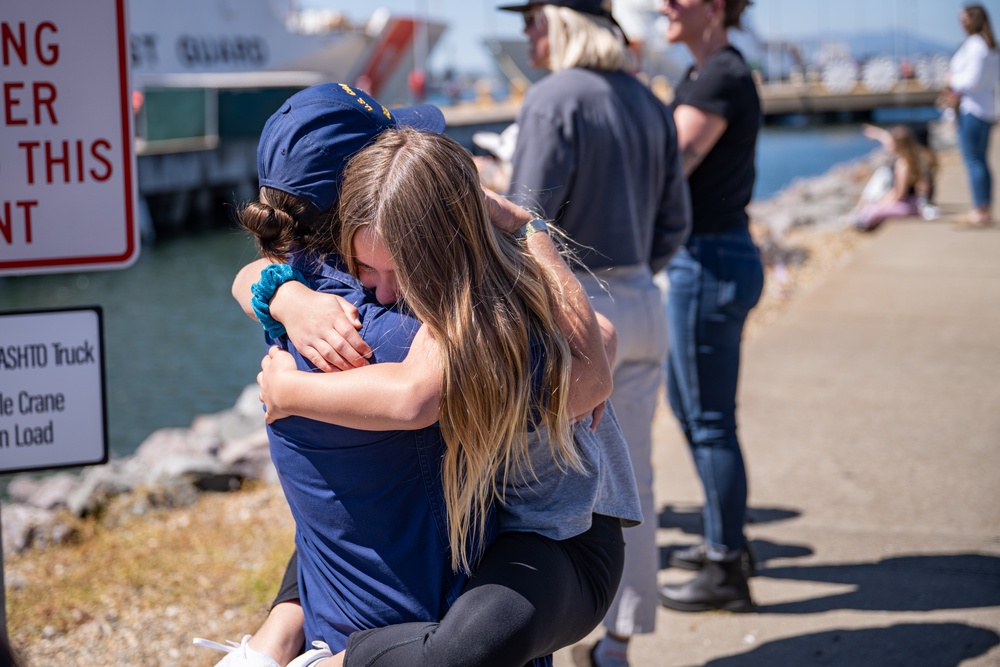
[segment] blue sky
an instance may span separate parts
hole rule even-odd
[[[957,19],[963,1],[950,0],[756,0],[748,18],[764,39],[787,39],[799,37],[814,37],[832,34],[892,30],[896,27],[956,48],[964,36]],[[516,0],[483,2],[475,0],[382,0],[360,3],[355,0],[299,0],[301,6],[339,9],[354,21],[363,22],[376,7],[385,7],[391,11],[413,15],[429,14],[448,23],[449,28],[432,55],[431,69],[442,69],[450,65],[462,70],[491,71],[491,57],[482,45],[484,37],[513,37],[521,34],[521,19],[514,13],[496,11],[495,7]],[[1000,0],[980,0],[989,13],[995,31],[1000,32]]]

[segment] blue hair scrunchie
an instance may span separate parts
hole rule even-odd
[[[269,304],[278,288],[283,284],[291,280],[306,284],[307,282],[303,274],[289,264],[270,264],[262,270],[260,280],[251,286],[252,297],[251,302],[253,312],[267,333],[271,338],[277,339],[287,334],[285,326],[273,318],[270,313]]]

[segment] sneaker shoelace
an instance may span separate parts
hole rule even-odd
[[[202,638],[194,638],[193,643],[196,645],[225,652],[229,654],[238,654],[232,657],[238,658],[237,662],[232,662],[232,658],[226,657],[223,664],[230,664],[234,667],[280,667],[277,662],[268,656],[255,650],[248,646],[248,642],[251,638],[251,634],[246,634],[240,643],[228,640],[226,645]]]
[[[213,649],[229,653],[245,648],[247,643],[252,635],[246,634],[240,643],[228,640],[226,645],[222,644],[206,639],[197,637],[193,639],[193,644],[207,648]]]

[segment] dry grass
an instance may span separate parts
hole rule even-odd
[[[294,526],[279,487],[258,486],[230,494],[205,494],[189,509],[156,510],[139,517],[112,509],[101,518],[81,522],[81,537],[75,544],[14,556],[6,560],[8,624],[11,641],[29,666],[61,658],[61,664],[123,665],[212,664],[221,656],[191,645],[192,636],[238,639],[263,619],[293,546]],[[136,641],[120,642],[121,631]],[[86,654],[98,662],[83,662]]]

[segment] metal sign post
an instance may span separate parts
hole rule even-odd
[[[102,310],[95,306],[75,309],[26,311],[0,314],[0,473],[53,469],[105,463],[108,459],[107,418]],[[5,585],[0,585],[0,632],[6,635]],[[4,584],[2,559],[3,551],[0,543],[0,584]]]

